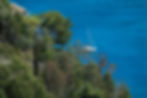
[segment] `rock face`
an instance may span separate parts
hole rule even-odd
[[[26,14],[26,10],[22,7],[14,3],[11,3],[11,8],[12,8],[14,13],[17,13],[15,12],[22,14]]]

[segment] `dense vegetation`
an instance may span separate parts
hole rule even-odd
[[[83,57],[88,54],[82,51],[79,47],[72,47],[65,49],[64,47],[69,40],[71,36],[71,29],[70,31],[72,25],[69,19],[67,19],[60,14],[61,13],[53,12],[44,13],[38,16],[32,15],[28,15],[17,10],[13,8],[10,3],[6,0],[0,0],[0,98],[130,98],[130,95],[126,86],[122,85],[116,85],[112,78],[111,71],[111,65],[108,65],[106,58],[102,57],[98,63],[90,62],[83,64],[79,57]]]

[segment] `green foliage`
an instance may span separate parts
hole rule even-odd
[[[104,84],[104,89],[107,94],[106,93],[105,98],[113,98],[114,97],[115,87],[114,82],[110,73],[109,72],[105,74],[103,78],[103,84],[104,82],[103,86]]]
[[[64,73],[58,68],[56,63],[54,62],[49,61],[47,64],[47,67],[46,65],[45,69],[42,74],[43,78],[44,81],[49,91],[58,96],[59,97],[63,94],[59,93],[62,92],[64,87],[66,83],[66,77]]]
[[[1,18],[3,16],[4,19],[4,16],[8,13],[10,5],[9,4],[8,0],[1,0],[0,3],[0,13],[1,11],[0,16]]]
[[[58,13],[56,12],[48,12],[50,13],[46,13],[41,15],[42,21],[42,27],[46,28],[50,31],[49,32],[53,38],[56,43],[59,44],[65,44],[69,39],[71,34],[70,30],[71,24],[69,20],[67,19],[66,19]]]
[[[54,54],[52,53],[54,53],[52,40],[48,34],[46,34],[40,38],[35,37],[37,38],[35,38],[34,50],[35,54],[34,54],[37,59],[37,60],[42,61],[49,59],[53,59],[54,58]]]
[[[0,98],[7,98],[6,94],[3,89],[0,89]]]
[[[118,89],[118,93],[117,98],[131,98],[131,96],[129,92],[127,87],[125,85],[121,85]]]
[[[105,98],[103,96],[103,92],[99,89],[94,88],[91,84],[86,84],[82,85],[82,86],[79,90],[78,89],[74,97],[72,98]]]
[[[7,97],[8,98],[48,98],[48,95],[46,90],[44,86],[40,81],[39,83],[39,80],[34,77],[31,71],[31,70],[27,64],[24,64],[26,63],[22,61],[17,58],[17,60],[15,57],[15,61],[14,59],[11,64],[7,65],[0,65],[0,87],[2,90],[2,91],[6,93]]]
[[[10,4],[8,3],[7,5],[6,1],[8,0],[1,0],[3,1],[2,4],[0,2],[0,13],[1,11],[0,16],[0,39],[1,41],[5,41],[10,43],[16,46],[16,47],[23,48],[23,49],[31,46],[33,42],[33,38],[32,40],[33,34],[31,30],[32,29],[30,25],[32,25],[27,22],[26,20],[25,22],[25,16],[18,12],[14,13],[12,13],[12,10],[14,10],[10,8]]]
[[[0,98],[131,98],[128,90],[125,86],[117,87],[114,82],[111,74],[109,70],[104,73],[101,72],[105,68],[106,62],[106,58],[102,58],[98,63],[91,62],[87,64],[83,64],[79,59],[79,55],[86,56],[87,53],[81,51],[80,47],[75,48],[78,50],[71,49],[73,50],[65,50],[61,48],[59,52],[56,47],[59,45],[63,45],[68,42],[71,35],[70,29],[71,25],[70,21],[63,16],[59,13],[55,12],[50,12],[43,14],[39,17],[34,15],[31,16],[17,12],[14,13],[10,6],[9,0],[0,0]],[[39,32],[35,29],[39,28]],[[36,74],[33,74],[33,70]],[[118,91],[114,90],[118,88]]]
[[[84,81],[90,82],[93,86],[98,87],[96,86],[101,87],[102,83],[102,78],[101,74],[98,69],[98,68],[95,64],[91,63],[86,66],[85,67],[83,73],[83,77]]]

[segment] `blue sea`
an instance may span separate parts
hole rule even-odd
[[[63,15],[71,20],[73,24],[72,31],[73,32],[70,44],[74,44],[75,40],[79,40],[82,44],[86,44],[94,46],[97,48],[97,52],[106,54],[110,63],[116,63],[116,69],[114,73],[114,78],[117,83],[126,83],[131,91],[132,98],[147,98],[147,0],[10,0],[22,6],[27,10],[29,14],[37,14],[53,10],[61,12]]]

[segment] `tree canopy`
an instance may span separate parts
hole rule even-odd
[[[55,43],[60,44],[65,44],[69,39],[71,35],[71,31],[70,30],[71,24],[69,19],[67,19],[60,14],[61,13],[55,12],[47,12],[49,13],[45,13],[41,15],[42,21],[42,22],[41,26],[47,29],[50,34],[55,42]]]
[[[80,46],[78,49],[73,47],[72,49],[68,48],[67,49],[61,48],[59,52],[56,48],[56,45],[60,45],[64,46],[67,42],[68,43],[71,36],[71,24],[70,20],[66,18],[58,12],[50,12],[44,13],[40,15],[28,15],[27,13],[13,12],[11,7],[11,3],[6,0],[0,0],[0,61],[0,98],[131,98],[128,89],[124,86],[118,87],[113,79],[112,75],[107,65],[107,60],[103,58],[99,61],[95,62],[88,62],[85,64],[80,60],[79,53],[74,51],[81,51]],[[102,71],[105,69],[105,72]]]

